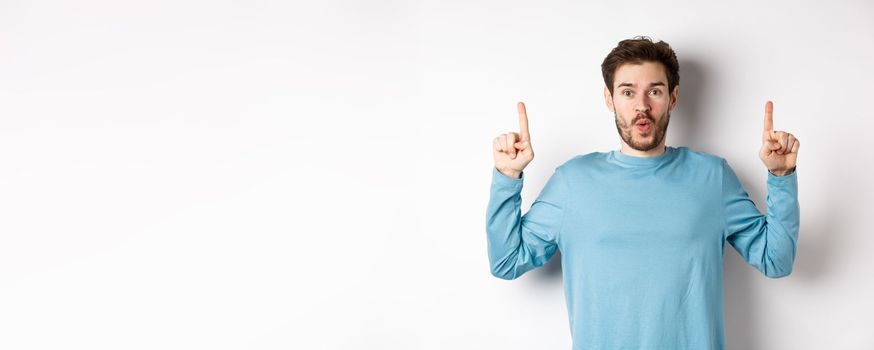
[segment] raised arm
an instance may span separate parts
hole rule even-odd
[[[800,224],[800,209],[798,201],[798,190],[796,164],[800,142],[790,133],[773,130],[773,102],[767,101],[765,108],[764,124],[760,157],[768,170],[767,181],[767,213],[762,215],[748,196],[730,166],[723,160],[723,196],[725,207],[726,230],[725,235],[726,239],[750,265],[754,266],[767,277],[776,278],[785,276],[791,273],[796,253]]]
[[[492,274],[497,277],[508,280],[517,278],[527,271],[545,264],[558,249],[557,241],[561,228],[568,195],[567,185],[559,167],[555,172],[529,210],[525,215],[521,215],[521,191],[524,179],[523,169],[533,158],[529,133],[527,115],[524,104],[520,102],[518,106],[520,126],[520,133],[506,133],[494,139],[495,166],[492,171],[492,181],[489,201],[486,214],[486,227],[488,242],[488,253]]]

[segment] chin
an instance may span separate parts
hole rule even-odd
[[[652,137],[641,139],[635,139],[633,145],[629,145],[630,147],[639,151],[649,151],[659,146],[659,144],[655,143]]]

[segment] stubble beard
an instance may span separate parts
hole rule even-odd
[[[657,122],[653,122],[649,115],[641,115],[633,119],[630,125],[625,123],[624,119],[620,117],[614,112],[617,130],[623,141],[633,149],[644,152],[649,151],[660,145],[665,138],[670,119],[670,112],[666,112]],[[639,120],[645,118],[650,119],[652,126],[649,134],[653,134],[651,141],[647,142],[639,138],[634,137],[635,132],[634,126]]]

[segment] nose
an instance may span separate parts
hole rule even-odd
[[[644,97],[638,98],[635,102],[635,111],[638,113],[647,113],[651,110],[649,102],[645,96]]]

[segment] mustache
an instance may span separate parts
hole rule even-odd
[[[650,123],[655,124],[655,122],[653,118],[647,114],[639,114],[632,120],[631,125],[635,125],[642,120],[648,120]]]

